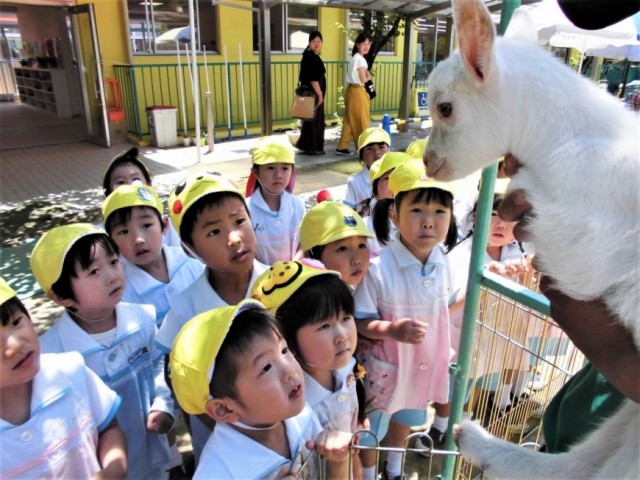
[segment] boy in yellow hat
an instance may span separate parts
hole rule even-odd
[[[42,351],[50,353],[77,351],[82,354],[86,363],[106,384],[120,395],[122,403],[117,415],[118,423],[126,428],[128,471],[129,478],[159,478],[165,474],[165,466],[169,459],[169,446],[166,434],[173,426],[173,399],[164,379],[164,356],[155,346],[156,325],[154,308],[150,305],[138,305],[121,302],[125,281],[116,246],[104,230],[91,224],[77,223],[53,228],[42,236],[32,251],[30,265],[34,276],[48,297],[65,309],[64,313],[41,338]]]
[[[180,329],[192,318],[198,314],[213,308],[236,304],[249,296],[255,280],[268,267],[255,259],[257,244],[249,213],[242,194],[237,185],[226,175],[216,172],[192,174],[174,188],[169,197],[169,209],[171,221],[180,235],[184,248],[206,265],[204,272],[192,285],[177,296],[158,333],[156,340],[162,350],[168,354]],[[191,417],[191,429],[193,449],[196,463],[213,426],[207,417]]]
[[[156,325],[160,327],[176,296],[187,287],[194,283],[204,270],[204,264],[186,254],[182,248],[165,245],[162,240],[167,226],[163,217],[163,204],[154,189],[146,185],[123,185],[111,193],[104,201],[102,207],[103,221],[107,232],[119,249],[121,262],[126,280],[122,300],[126,302],[153,305],[156,310]]]
[[[391,141],[389,135],[384,129],[377,127],[370,127],[361,133],[358,139],[358,147],[359,157],[362,164],[362,170],[348,179],[347,190],[343,202],[355,209],[358,204],[372,195],[372,184],[369,173],[372,164],[388,152]]]
[[[324,201],[311,208],[304,217],[300,225],[300,235],[301,245],[306,257],[320,261],[327,269],[334,270],[340,273],[343,281],[349,286],[353,288],[359,284],[367,273],[369,266],[369,249],[367,241],[373,236],[368,230],[362,219],[353,209],[346,205],[335,201]]]
[[[285,261],[301,255],[299,248],[298,228],[305,211],[305,205],[301,198],[291,193],[295,179],[295,154],[292,146],[286,136],[273,136],[260,138],[252,151],[252,176],[256,178],[254,191],[246,193],[250,196],[247,201],[257,241],[257,249],[256,258],[261,262],[268,265],[280,260]]]
[[[80,355],[75,352],[60,354],[41,354],[39,340],[27,310],[12,288],[0,278],[0,397],[0,478],[89,478],[99,474],[111,478],[124,478],[127,469],[126,448],[124,436],[115,418],[121,399],[86,367]]]
[[[322,430],[317,418],[305,401],[305,386],[300,366],[288,348],[272,316],[266,312],[262,304],[254,300],[244,300],[236,306],[221,307],[201,313],[189,321],[177,335],[170,357],[170,378],[177,400],[185,411],[194,415],[206,415],[215,420],[216,426],[204,448],[193,479],[218,479],[241,478],[253,479],[298,478],[295,474],[302,473],[301,478],[318,478],[317,470],[311,450],[315,448],[315,454],[326,456],[329,465],[328,478],[344,478],[331,469],[333,465],[348,464],[350,433],[337,431]]]
[[[453,272],[446,254],[456,243],[457,235],[455,220],[452,214],[453,198],[450,185],[427,178],[424,164],[419,161],[408,161],[396,167],[389,177],[389,185],[394,197],[392,216],[398,229],[398,234],[371,264],[368,274],[356,290],[354,298],[358,333],[376,341],[362,356],[361,361],[367,370],[366,396],[373,410],[369,415],[372,431],[381,439],[386,438],[389,447],[402,447],[411,427],[426,423],[426,409],[430,401],[444,403],[448,402],[449,380],[449,366],[451,355],[449,307],[456,299]],[[389,478],[401,475],[402,455],[391,451],[387,457],[386,470]],[[365,480],[373,478],[375,469],[375,455],[366,450],[361,454]]]

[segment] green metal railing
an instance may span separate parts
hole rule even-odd
[[[140,139],[150,134],[146,111],[148,107],[161,105],[177,107],[177,132],[193,132],[195,125],[194,99],[191,84],[191,68],[183,61],[180,68],[175,64],[114,65],[115,77],[120,82],[129,133]],[[208,63],[205,70],[204,62],[197,62],[201,123],[205,129],[206,109],[205,96],[208,84],[211,93],[216,137],[231,135],[231,131],[243,128],[246,121],[247,128],[260,126],[260,75],[258,62],[230,63]],[[299,61],[273,62],[271,66],[272,90],[272,121],[285,127],[292,123],[289,113],[298,79]],[[374,65],[374,81],[378,95],[372,102],[372,115],[388,113],[394,117],[398,114],[401,92],[397,86],[401,84],[402,62],[379,62]],[[348,61],[327,61],[327,92],[325,100],[325,114],[329,124],[334,114],[343,116],[339,105],[339,87],[343,86]],[[434,62],[414,62],[414,86],[425,86],[428,74],[433,68]],[[241,69],[244,85],[246,119],[243,115]]]

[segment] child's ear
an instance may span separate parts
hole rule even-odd
[[[390,207],[390,218],[394,225],[397,227],[398,223],[397,216],[397,212],[396,208],[395,203]]]
[[[166,234],[168,232],[169,226],[169,221],[170,221],[168,216],[162,216],[161,226],[162,228],[162,234]]]
[[[221,399],[215,398],[208,400],[205,408],[208,415],[217,422],[232,423],[239,420],[239,416],[235,409],[234,402],[227,398]]]
[[[63,298],[59,296],[52,290],[50,290],[47,294],[48,298],[52,300],[56,304],[65,308],[72,308],[76,306],[76,302],[72,299],[67,298]]]

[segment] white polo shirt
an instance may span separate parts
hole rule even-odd
[[[85,364],[80,354],[75,351],[61,354],[42,354],[40,358],[40,370],[33,380],[30,418],[22,425],[13,425],[0,418],[0,477],[4,479],[18,478],[89,478],[101,470],[97,457],[98,437],[115,417],[121,401],[115,392],[107,387]]]
[[[171,393],[164,379],[164,355],[155,346],[155,311],[151,305],[139,305],[122,302],[116,306],[116,339],[110,347],[103,346],[76,324],[66,310],[61,317],[41,338],[42,351],[56,353],[77,351],[84,357],[86,365],[122,398],[122,404],[117,414],[117,418],[127,440],[128,478],[155,478],[164,471],[164,467],[170,458],[167,436],[150,431],[145,427],[150,410],[165,412],[173,417],[174,404]]]
[[[310,440],[315,440],[322,429],[312,409],[307,405],[300,414],[284,421],[290,450],[290,460],[246,436],[226,423],[217,424],[202,453],[200,461],[193,479],[275,479],[280,469],[288,465],[291,469],[301,465],[301,458],[305,459],[311,454],[304,444]],[[311,461],[310,470],[305,469],[304,474],[301,478],[317,478],[317,464]]]
[[[385,339],[361,353],[360,362],[367,371],[365,386],[367,400],[373,408],[380,409],[387,413],[393,413],[403,409],[424,409],[430,401],[444,403],[448,402],[449,365],[453,352],[451,348],[448,306],[453,295],[454,278],[444,251],[440,246],[435,247],[424,265],[412,255],[396,236],[388,246],[381,250],[379,257],[373,259],[367,274],[357,288],[354,296],[357,319],[378,318],[394,322],[406,317],[428,323],[427,335],[421,344],[416,345]]]
[[[343,203],[344,203],[354,208],[362,201],[372,196],[372,183],[370,177],[369,168],[368,170],[364,165],[361,171],[349,177],[347,185],[347,191]]]
[[[205,266],[202,262],[187,255],[181,247],[175,247],[164,245],[163,250],[169,276],[169,283],[164,283],[159,281],[137,265],[131,263],[121,256],[120,261],[123,267],[126,279],[122,301],[130,303],[143,304],[152,304],[156,310],[156,324],[159,328],[178,294],[194,283],[204,270]]]
[[[353,357],[348,365],[342,369],[333,371],[336,388],[333,392],[325,388],[306,372],[304,372],[305,384],[305,399],[317,416],[322,429],[337,430],[348,432],[354,432],[357,427],[358,413],[359,409],[356,388],[356,381],[353,371],[356,361]]]
[[[299,232],[299,225],[305,213],[305,205],[301,198],[286,191],[280,195],[280,209],[276,212],[270,210],[263,197],[260,189],[258,187],[247,200],[253,226],[257,241],[256,259],[267,265],[271,265],[277,261],[287,261],[292,260],[299,246],[300,241]]]

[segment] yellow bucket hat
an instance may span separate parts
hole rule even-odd
[[[234,193],[244,199],[244,196],[238,186],[231,178],[224,174],[217,172],[207,172],[190,175],[187,177],[174,188],[169,197],[168,201],[170,218],[173,225],[177,232],[180,232],[180,226],[185,213],[196,201],[206,195],[217,193],[226,192]]]
[[[137,206],[155,208],[162,216],[164,209],[162,202],[153,188],[145,185],[122,185],[111,193],[104,201],[102,207],[102,211],[103,221],[106,223],[110,215],[117,210],[124,208]]]
[[[333,201],[323,201],[310,209],[303,218],[300,225],[300,240],[303,250],[309,250],[315,246],[322,245],[345,238],[353,236],[359,236],[374,237],[367,228],[361,216],[350,207],[342,203]]]
[[[448,183],[440,182],[427,176],[426,169],[422,161],[414,160],[399,165],[392,173],[389,178],[389,187],[395,197],[402,192],[425,188],[437,188],[453,194],[452,186]]]
[[[274,314],[280,306],[286,302],[306,281],[313,277],[325,275],[334,275],[340,278],[340,274],[335,271],[317,268],[305,264],[297,261],[278,261],[273,264],[271,268],[262,273],[257,279],[252,290],[252,298],[261,302],[268,311]]]
[[[372,181],[377,180],[389,171],[396,168],[400,165],[413,159],[410,156],[402,152],[389,152],[385,154],[370,167],[370,177]],[[376,168],[374,172],[375,164],[379,164]]]
[[[210,397],[209,385],[212,378],[216,358],[235,318],[243,311],[253,309],[265,310],[262,304],[252,299],[245,299],[237,305],[217,308],[199,314],[186,323],[175,338],[170,355],[170,375],[172,386],[179,404],[185,412],[196,415],[206,413],[206,405]]]
[[[17,294],[8,284],[1,276],[0,278],[0,305],[5,303],[12,298],[17,297]]]
[[[414,141],[409,145],[405,151],[406,154],[415,159],[422,160],[424,151],[428,141],[428,137],[424,139],[419,139]]]
[[[283,135],[277,136],[269,136],[260,138],[256,143],[252,151],[252,165],[263,165],[275,163],[295,164],[295,153],[293,147],[287,137]]]
[[[358,150],[359,152],[366,146],[370,144],[377,143],[385,143],[389,146],[391,143],[390,136],[385,130],[379,127],[370,127],[363,131],[358,138]]]
[[[30,267],[35,278],[46,294],[50,291],[53,284],[57,282],[60,277],[66,255],[74,244],[83,237],[96,234],[107,234],[103,229],[94,225],[86,223],[76,223],[67,225],[56,227],[45,233],[36,244],[29,259]]]

